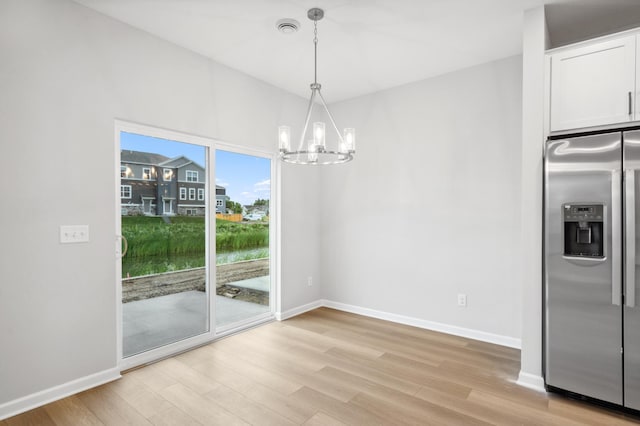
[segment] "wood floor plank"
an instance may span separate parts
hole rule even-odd
[[[275,411],[290,420],[298,424],[302,424],[315,414],[316,410],[312,405],[296,403],[288,399],[288,395],[286,396],[260,383],[256,382],[249,378],[225,367],[218,362],[202,362],[193,368],[212,378],[218,383],[222,384],[242,394],[254,403],[263,405]]]
[[[159,411],[148,419],[155,426],[174,426],[178,425],[183,426],[199,426],[204,424],[197,421],[192,417],[183,411],[172,405],[169,408]]]
[[[382,425],[386,424],[385,419],[370,411],[352,404],[343,402],[307,387],[304,387],[289,396],[292,400],[314,405],[324,412],[337,419],[349,425]]]
[[[383,395],[372,395],[368,393],[361,393],[352,400],[351,403],[385,418],[389,423],[396,424],[419,424],[421,421],[427,424],[438,425],[465,424],[463,425],[486,425],[491,424],[475,418],[456,410],[449,409],[440,405],[434,404],[422,399],[394,391],[389,390]]]
[[[206,369],[206,366],[209,366],[208,370],[211,371],[213,363],[224,369],[233,371],[244,376],[252,378],[251,380],[264,385],[284,395],[288,395],[302,387],[301,384],[274,371],[259,366],[259,363],[254,363],[255,356],[243,357],[227,351],[214,349],[214,345],[210,345],[208,353],[208,359],[201,363],[193,364],[193,367],[197,366],[201,366]],[[209,376],[215,379],[214,375]]]
[[[503,412],[516,415],[521,415],[526,416],[526,424],[535,425],[533,424],[555,425],[576,426],[585,425],[582,421],[555,415],[541,407],[538,409],[531,409],[530,405],[524,403],[524,399],[521,403],[500,396],[473,389],[469,396],[468,400],[477,402],[484,405],[493,406],[499,404]]]
[[[154,365],[150,365],[143,368],[140,368],[127,372],[125,376],[129,377],[133,377],[141,382],[149,388],[156,392],[158,392],[179,382],[167,374],[161,369],[153,369]]]
[[[55,426],[55,423],[44,408],[40,407],[22,414],[15,416],[3,421],[0,421],[0,426]]]
[[[461,347],[467,346],[468,341],[452,335],[434,331],[422,329],[403,324],[386,321],[382,321],[377,319],[340,311],[328,308],[321,308],[308,312],[308,318],[321,318],[332,324],[332,328],[340,328],[345,329],[345,324],[352,330],[356,332],[366,330],[370,333],[385,336],[398,335],[409,341],[413,337],[417,338],[417,342],[449,345]]]
[[[109,388],[125,400],[147,419],[157,416],[158,412],[170,411],[175,407],[142,382],[137,377],[130,374],[125,374],[121,379],[110,384]]]
[[[291,426],[296,425],[296,423],[261,404],[253,402],[248,398],[236,391],[223,385],[217,385],[215,389],[205,395],[208,398],[248,423],[253,425],[276,426]]]
[[[310,419],[303,424],[306,426],[346,426],[346,424],[322,412],[318,412]]]
[[[518,413],[506,412],[502,409],[500,405],[489,405],[467,399],[466,397],[462,398],[441,392],[439,388],[433,387],[423,387],[415,396],[430,402],[434,404],[454,410],[480,420],[497,425],[507,426],[518,425],[525,425],[530,424],[527,417]]]
[[[141,425],[151,425],[151,423],[131,405],[110,388],[102,388],[98,387],[78,394],[78,398],[85,406],[91,410],[100,421],[106,425],[110,425],[117,426],[126,424]]]
[[[84,426],[103,425],[104,423],[99,420],[94,413],[81,402],[77,395],[72,396],[52,403],[44,407],[47,413],[56,425],[63,426],[71,424],[75,425]]]
[[[326,361],[321,353],[289,347],[276,346],[270,347],[261,344],[253,338],[252,341],[243,340],[244,345],[239,347],[231,348],[227,345],[221,350],[228,350],[230,354],[251,352],[254,362],[259,363],[263,368],[267,368],[293,381],[304,385],[344,402],[352,398],[355,393],[351,390],[337,386],[331,381],[313,375],[314,372],[326,366]]]
[[[385,354],[394,354],[429,364],[433,366],[437,366],[447,358],[438,354],[432,353],[423,349],[416,348],[409,345],[395,343],[388,339],[368,333],[364,330],[358,333],[341,329],[335,329],[323,334],[336,338],[355,342],[366,347],[381,350],[383,347]]]
[[[422,386],[412,381],[401,378],[391,373],[388,373],[379,368],[378,363],[369,363],[368,360],[338,348],[334,348],[326,352],[328,366],[350,372],[352,374],[381,385],[403,392],[410,394],[415,394]]]
[[[189,415],[199,422],[205,425],[219,425],[223,426],[230,425],[247,425],[249,424],[218,405],[211,402],[211,400],[199,394],[181,383],[177,383],[161,391],[161,395],[181,410]]]
[[[127,424],[179,425],[404,425],[556,425],[619,426],[640,423],[639,418],[550,394],[530,390],[515,384],[520,367],[518,350],[325,308],[321,308],[282,322],[275,322],[221,339],[211,344],[127,373],[121,379],[0,422],[0,426],[30,425],[82,425]]]
[[[332,348],[339,348],[357,355],[374,359],[382,355],[385,352],[379,349],[367,348],[349,341],[337,339],[321,334],[313,333],[301,328],[286,326],[281,329],[281,334],[289,339],[293,339],[307,343],[312,347],[314,347],[324,352],[325,351]]]
[[[599,407],[579,401],[571,400],[560,397],[556,397],[549,400],[549,412],[558,415],[594,425],[605,426],[612,426],[635,425],[639,424],[640,422],[632,417],[627,417],[623,414],[617,413],[607,409]]]

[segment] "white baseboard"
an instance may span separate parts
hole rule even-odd
[[[521,340],[516,338],[451,325],[385,312],[326,300],[322,300],[322,306],[375,318],[408,325],[458,336],[486,342],[519,349],[521,348]]]
[[[114,368],[87,376],[38,392],[0,405],[0,421],[5,419],[63,398],[120,378],[121,376],[118,368]]]
[[[518,378],[516,382],[518,385],[542,392],[546,392],[544,385],[544,380],[541,376],[520,371]]]
[[[323,306],[323,300],[318,300],[283,312],[276,312],[275,317],[278,321],[282,321],[287,319],[301,314]]]

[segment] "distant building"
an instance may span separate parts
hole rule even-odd
[[[120,172],[121,182],[120,188],[122,215],[188,215],[201,216],[205,215],[206,189],[206,181],[205,168],[184,156],[169,158],[159,154],[127,150],[121,150]],[[229,199],[224,187],[216,186],[216,212],[226,212],[226,203]]]

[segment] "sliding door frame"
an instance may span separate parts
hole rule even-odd
[[[227,326],[218,327],[216,331],[216,337],[220,337],[228,335],[276,318],[276,312],[279,312],[280,288],[280,260],[279,203],[279,164],[277,155],[267,151],[254,148],[240,146],[223,142],[216,142],[215,149],[241,154],[268,159],[270,160],[270,179],[269,226],[269,276],[270,280],[269,303],[269,312],[246,320],[238,323],[231,324]]]
[[[279,218],[280,196],[279,176],[280,170],[276,153],[227,143],[212,138],[116,119],[114,123],[115,129],[115,163],[114,167],[115,183],[114,193],[115,199],[114,220],[115,228],[115,255],[116,277],[115,293],[116,307],[116,357],[120,371],[157,361],[211,342],[216,339],[274,319],[280,305],[280,245]],[[207,207],[206,228],[206,281],[208,296],[208,331],[164,346],[124,358],[123,353],[123,323],[122,292],[121,231],[120,166],[120,132],[134,133],[158,138],[199,145],[207,148],[206,168],[207,174],[205,201]],[[221,328],[217,331],[215,322],[216,272],[216,223],[215,204],[215,154],[217,149],[271,159],[270,213],[271,219],[269,230],[270,276],[270,313],[233,326]]]

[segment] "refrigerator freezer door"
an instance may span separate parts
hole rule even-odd
[[[621,181],[621,133],[614,133],[547,141],[545,152],[545,380],[547,385],[617,404],[622,404],[622,369],[621,278],[622,274],[620,229],[622,216]],[[579,249],[566,250],[567,245],[580,246],[569,233],[597,225],[597,217],[589,216],[599,211],[603,211],[601,237],[604,244],[604,257],[583,255]]]
[[[624,318],[624,384],[625,388],[624,399],[625,406],[635,409],[640,411],[640,290],[638,286],[638,280],[640,276],[639,262],[640,248],[640,241],[638,232],[640,232],[640,215],[636,214],[640,209],[640,195],[638,191],[640,180],[640,131],[631,131],[623,133],[624,145],[623,165],[625,181],[625,219],[625,234],[624,245],[626,253],[624,269],[625,273],[624,282],[625,295]]]

